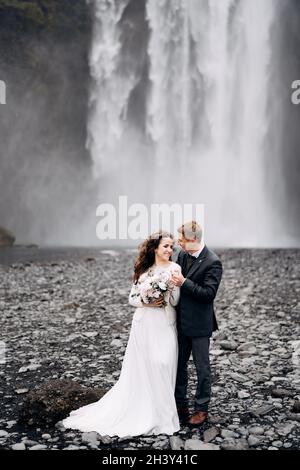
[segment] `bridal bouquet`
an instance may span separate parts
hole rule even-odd
[[[171,277],[170,273],[164,271],[160,273],[156,273],[151,276],[147,277],[145,281],[141,284],[140,293],[141,299],[145,304],[152,303],[160,297],[165,295],[169,291],[173,290],[173,285],[171,282]],[[166,304],[166,300],[163,303],[164,307]]]

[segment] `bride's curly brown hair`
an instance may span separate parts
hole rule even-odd
[[[164,231],[160,231],[152,234],[139,246],[139,252],[134,265],[134,273],[133,280],[136,284],[141,275],[145,272],[154,264],[155,260],[155,251],[158,247],[162,238],[169,238],[173,239],[173,235],[171,233]]]

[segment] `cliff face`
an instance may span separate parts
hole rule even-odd
[[[38,125],[35,129],[35,136],[40,135],[41,143],[49,145],[54,140],[56,145],[58,139],[67,139],[71,134],[75,139],[75,146],[84,146],[80,142],[84,138],[89,80],[88,59],[91,31],[91,18],[85,0],[54,0],[50,2],[46,0],[22,1],[0,0],[0,51],[1,57],[0,78],[5,81],[7,89],[7,106],[1,110],[1,125],[15,125],[21,124],[25,132],[33,129],[24,129],[24,121],[28,115],[28,108],[32,107],[33,120],[36,120]],[[12,136],[7,135],[8,140]]]
[[[40,241],[47,237],[48,226],[55,225],[57,219],[70,217],[78,192],[78,183],[89,179],[89,156],[85,149],[89,80],[88,56],[91,38],[91,10],[85,0],[42,0],[22,1],[0,0],[0,79],[6,83],[6,105],[0,105],[0,123],[1,137],[0,160],[0,186],[1,190],[0,207],[0,222],[17,233],[17,241],[34,239]]]

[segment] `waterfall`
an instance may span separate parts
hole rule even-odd
[[[126,50],[122,40],[124,13],[131,0],[95,0],[95,15],[94,38],[90,59],[93,87],[91,94],[88,146],[94,162],[95,174],[106,176],[104,195],[110,197],[119,189],[139,202],[155,200],[160,202],[205,203],[207,231],[210,240],[217,245],[270,245],[272,236],[272,213],[264,179],[267,170],[265,140],[268,130],[268,105],[270,82],[270,65],[272,46],[270,34],[276,11],[276,0],[145,0],[145,23],[147,27],[147,77],[142,74],[134,61],[136,50]],[[144,104],[143,125],[138,129],[127,112],[134,99],[134,89],[142,86]],[[140,47],[137,40],[133,48]]]
[[[135,84],[135,78],[130,72],[126,74],[122,68],[122,55],[121,32],[119,26],[119,22],[125,9],[130,0],[117,1],[113,0],[97,0],[95,4],[95,14],[94,37],[90,58],[91,73],[94,80],[94,83],[90,98],[90,106],[91,110],[88,131],[88,140],[87,144],[95,164],[95,171],[97,175],[106,170],[109,151],[115,151],[115,145],[120,141],[123,131],[123,122],[130,93]]]

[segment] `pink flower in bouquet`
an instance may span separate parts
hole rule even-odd
[[[169,291],[174,287],[171,283],[171,275],[165,271],[160,273],[154,274],[150,277],[149,277],[142,283],[140,291],[141,298],[143,302],[147,304],[152,302],[156,300],[160,297],[165,295]]]

